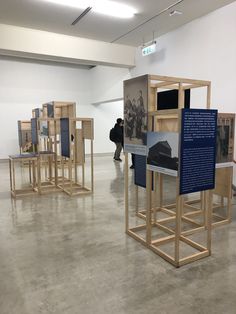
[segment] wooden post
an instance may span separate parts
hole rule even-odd
[[[159,192],[158,194],[159,190],[159,173],[156,173],[155,171],[154,176],[154,196],[153,217],[154,223],[156,223],[157,219],[157,209],[158,211],[160,207],[159,204]]]
[[[211,233],[212,227],[212,206],[213,192],[212,190],[208,190],[207,192],[206,190],[206,199],[207,207],[206,205],[207,217],[207,248],[209,252],[209,255],[211,255],[211,243],[212,237]]]
[[[209,83],[209,85],[207,87],[207,104],[206,105],[207,109],[210,109],[211,103],[211,83]]]
[[[63,191],[65,188],[65,174],[64,163],[64,159],[66,158],[62,157],[61,158],[62,173],[62,185]]]
[[[180,253],[180,245],[181,227],[181,218],[183,203],[183,198],[180,194],[179,196],[179,178],[177,178],[176,181],[176,218],[175,237],[175,262],[177,267],[179,267]]]
[[[28,162],[29,170],[28,168],[29,172],[29,179],[30,183],[32,183],[31,170],[31,162],[30,161]]]
[[[126,233],[128,232],[129,228],[129,207],[128,190],[129,186],[128,169],[128,153],[125,153],[125,180],[124,184],[125,190],[125,229]]]
[[[233,176],[233,167],[231,167],[229,171],[230,172],[229,177],[229,188],[227,200],[227,217],[229,224],[232,220],[232,192]]]
[[[178,98],[178,108],[180,109],[184,108],[184,97],[185,99],[184,95],[185,96],[184,92],[183,85],[182,83],[179,83]]]
[[[12,162],[10,157],[9,159],[9,164],[10,178],[10,189],[12,193]]]
[[[41,194],[41,158],[40,153],[37,161],[37,177],[38,193]]]
[[[139,208],[138,204],[139,200],[138,195],[139,194],[138,191],[139,193],[138,189],[138,185],[135,185],[135,210],[136,214],[138,214]]]
[[[13,190],[15,193],[16,188],[15,177],[15,163],[13,158],[12,163],[12,167],[13,181]]]
[[[35,190],[36,186],[36,162],[38,161],[32,160],[32,167],[33,171],[32,169],[33,173],[33,187]]]
[[[91,139],[91,189],[93,193],[94,190],[94,160],[93,145],[93,139]]]
[[[83,161],[82,164],[82,186],[84,189],[85,183],[85,161]]]
[[[151,244],[152,232],[151,218],[152,200],[152,173],[150,170],[146,170],[146,192],[147,196],[146,203],[146,241],[149,246]]]

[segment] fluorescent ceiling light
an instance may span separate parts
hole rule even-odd
[[[106,0],[43,0],[45,1],[53,3],[60,5],[68,6],[81,9],[85,9],[88,7],[92,7],[92,11],[102,14],[121,18],[129,18],[133,17],[136,12],[132,7],[117,2]]]

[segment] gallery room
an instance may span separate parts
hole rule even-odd
[[[179,313],[236,314],[236,128],[236,2],[231,0],[90,0],[0,0],[0,278],[0,314],[72,314],[115,313],[120,314]]]

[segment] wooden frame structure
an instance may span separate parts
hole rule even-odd
[[[204,222],[203,226],[190,218],[190,213],[184,214],[184,209],[186,205],[190,207],[191,203],[185,201],[184,196],[179,194],[179,177],[176,178],[176,200],[174,204],[163,205],[163,175],[154,173],[154,191],[152,191],[152,175],[150,170],[147,170],[146,177],[146,194],[147,198],[146,209],[141,211],[136,210],[136,216],[142,219],[142,222],[136,223],[135,227],[130,227],[129,216],[129,201],[128,152],[125,155],[125,205],[126,233],[149,248],[176,267],[186,264],[210,255],[211,253],[211,225],[212,203],[212,191],[207,191],[201,192],[201,207],[197,212],[203,216]],[[206,99],[205,108],[210,109],[211,83],[208,81],[204,81],[152,75],[148,75],[148,131],[180,132],[180,109],[184,108],[184,92],[186,89],[201,88],[206,88]],[[159,89],[178,89],[178,109],[157,111],[156,107],[158,94]],[[198,233],[206,233],[206,243],[204,246],[188,237]],[[180,250],[182,242],[186,245],[197,251],[186,256],[182,256]],[[174,243],[174,250],[171,254],[161,249],[160,246],[169,243]],[[157,240],[153,238],[153,231],[155,227],[166,234]],[[182,222],[190,224],[192,228],[185,231],[182,230]],[[157,214],[161,212],[167,214],[168,218],[157,218]],[[164,224],[174,221],[174,227],[168,227]],[[138,188],[136,188],[136,202],[138,197]],[[142,231],[142,236],[139,235]]]
[[[217,165],[216,174],[216,186],[213,194],[220,198],[220,202],[213,204],[213,218],[217,219],[213,224],[214,227],[226,224],[232,222],[232,199],[233,169],[234,140],[235,128],[235,114],[225,113],[218,113],[218,145],[217,143],[218,150],[218,155],[222,155],[221,154],[223,150],[221,146],[221,134],[222,128],[225,134],[226,133],[224,129],[227,128],[228,132],[229,132],[227,140],[228,144],[224,153],[227,157],[223,160],[219,157],[217,161],[221,164]],[[225,209],[225,214],[223,215],[216,212],[219,210]],[[219,162],[223,161],[223,163]]]
[[[19,148],[20,154],[27,152],[32,149],[31,134],[31,121],[29,120],[19,120],[18,123],[18,130]],[[23,143],[25,143],[25,146],[23,146]]]
[[[22,154],[18,155],[10,155],[9,158],[10,183],[10,188],[12,197],[16,198],[17,197],[25,196],[35,194],[37,191],[37,162],[38,158],[36,154]],[[29,181],[27,186],[25,187],[17,188],[16,180],[15,163],[18,163],[16,162],[21,163],[27,163],[27,164],[29,168]]]
[[[93,192],[94,186],[93,157],[94,123],[92,118],[76,118],[76,103],[70,102],[53,101],[42,106],[42,109],[38,108],[32,110],[32,121],[18,121],[19,137],[19,142],[21,138],[20,131],[23,127],[27,128],[27,131],[31,131],[34,138],[34,144],[32,147],[34,154],[26,155],[9,156],[11,191],[12,196],[15,197],[21,192],[16,192],[15,183],[15,172],[14,161],[19,160],[28,165],[30,169],[30,184],[33,175],[33,192],[37,191],[40,194],[47,192],[63,191],[71,196],[79,194],[85,194]],[[67,131],[70,155],[67,159],[61,154],[62,150],[62,136],[61,124],[63,119],[68,119],[69,123],[69,127]],[[85,161],[89,158],[86,155],[86,148],[85,141],[90,139],[90,186],[88,186],[86,180],[89,177],[86,175],[88,168]],[[78,166],[81,166],[81,175],[79,177]],[[30,156],[35,158],[31,161]]]
[[[213,190],[212,225],[213,228],[230,223],[232,220],[232,193],[233,169],[233,163],[234,141],[235,118],[235,114],[227,113],[218,113],[218,130],[221,126],[223,120],[223,125],[228,127],[230,136],[227,140],[228,144],[226,154],[227,158],[221,161],[221,160],[217,158],[218,164],[216,164],[216,168],[215,189]],[[186,201],[185,207],[192,211],[184,215],[189,215],[193,217],[198,217],[198,215],[202,215],[203,213],[201,209],[203,199],[201,193],[199,198],[189,204]],[[217,145],[219,152],[220,150],[220,142]],[[202,222],[202,226],[204,226],[204,222]],[[220,212],[224,211],[224,213]]]
[[[38,171],[37,179],[38,177],[37,184],[37,190],[39,194],[43,194],[44,193],[60,191],[60,190],[58,186],[58,174],[57,157],[56,153],[55,153],[51,151],[41,151],[38,153],[37,168],[37,173]],[[44,181],[43,178],[42,170],[44,167]]]
[[[70,157],[62,157],[62,182],[60,182],[59,187],[70,196],[82,194],[90,194],[94,188],[93,155],[94,126],[93,118],[73,118],[69,120],[69,134],[73,135],[73,142],[71,139],[69,149],[70,153]],[[85,148],[85,140],[90,140],[90,186],[87,186],[86,179],[86,172],[85,161],[86,157]],[[78,171],[78,166],[81,166],[81,179],[78,172]],[[65,168],[66,164],[67,166],[67,176]],[[79,127],[77,126],[79,123]]]
[[[51,101],[53,102],[46,103],[42,105],[42,117],[45,118],[56,118],[54,119],[61,118],[75,118],[76,116],[76,103],[72,102],[58,101]],[[48,110],[48,105],[51,106],[52,106],[52,116],[49,115]]]

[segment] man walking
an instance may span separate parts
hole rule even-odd
[[[123,120],[120,118],[118,118],[114,127],[114,142],[116,146],[116,149],[114,155],[114,160],[117,161],[121,162],[123,160],[120,158],[120,154],[122,150],[123,146]]]

